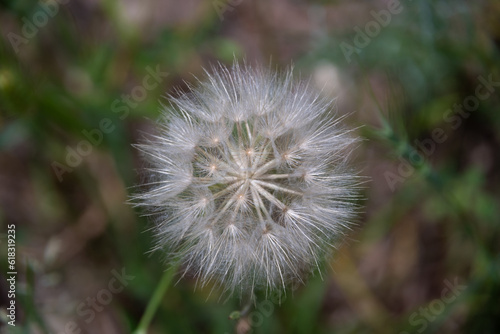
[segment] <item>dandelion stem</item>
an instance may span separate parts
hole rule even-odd
[[[146,334],[148,329],[149,325],[153,318],[174,276],[177,271],[179,264],[177,263],[171,266],[165,271],[152,296],[140,321],[138,326],[132,334]]]

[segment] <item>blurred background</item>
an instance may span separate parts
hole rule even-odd
[[[165,95],[177,87],[181,92],[215,62],[230,64],[234,57],[251,63],[281,69],[293,64],[298,77],[309,78],[326,96],[335,97],[339,115],[351,114],[347,121],[364,140],[355,154],[355,163],[370,180],[363,193],[363,209],[347,241],[338,248],[323,273],[278,299],[258,303],[246,317],[237,321],[227,318],[231,312],[240,308],[239,300],[205,289],[195,289],[195,281],[185,278],[168,290],[147,333],[500,333],[500,108],[500,2],[453,0],[307,1],[293,0],[192,0],[178,1],[54,0],[50,1],[0,0],[0,92],[0,326],[5,333],[130,333],[136,326],[165,268],[163,254],[147,252],[153,247],[149,221],[125,202],[140,178],[141,159],[131,145],[153,131]],[[16,327],[5,326],[8,287],[7,225],[15,224],[17,258]]]

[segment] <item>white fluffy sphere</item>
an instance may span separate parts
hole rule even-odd
[[[357,196],[360,179],[348,164],[348,158],[357,139],[340,124],[341,120],[332,110],[332,102],[322,98],[307,85],[292,79],[291,71],[280,74],[236,64],[231,69],[221,66],[187,94],[171,99],[171,107],[166,109],[160,134],[138,146],[150,164],[148,190],[135,196],[136,203],[145,207],[156,216],[155,225],[158,249],[165,249],[173,259],[183,262],[184,271],[193,273],[203,285],[210,281],[216,282],[225,290],[252,293],[255,288],[283,289],[290,283],[303,280],[333,248],[350,224],[356,209],[353,199]]]

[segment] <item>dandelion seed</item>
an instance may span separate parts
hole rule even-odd
[[[331,102],[322,98],[306,84],[294,81],[289,71],[283,75],[236,64],[231,69],[221,66],[217,69],[188,94],[171,98],[171,107],[165,110],[165,119],[160,134],[139,147],[151,165],[149,190],[135,196],[136,203],[148,209],[158,217],[156,223],[157,249],[164,249],[174,258],[182,262],[186,271],[198,277],[202,286],[211,281],[218,283],[224,290],[251,293],[256,289],[282,289],[294,282],[303,282],[342,237],[351,223],[356,207],[351,200],[356,197],[360,179],[348,166],[348,157],[357,141],[350,131],[341,126],[339,117],[331,111]]]

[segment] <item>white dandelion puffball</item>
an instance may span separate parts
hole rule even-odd
[[[202,286],[212,281],[231,292],[252,293],[255,289],[284,290],[290,283],[301,282],[313,271],[344,235],[356,211],[355,199],[359,189],[359,176],[348,166],[348,158],[358,140],[340,124],[342,119],[332,112],[332,102],[321,98],[308,84],[292,80],[291,70],[281,74],[236,63],[230,68],[218,67],[187,94],[170,98],[171,106],[166,110],[159,134],[138,146],[149,162],[147,191],[134,196],[137,204],[145,207],[155,218],[156,249],[166,249],[171,258],[181,262],[186,273],[194,274]]]

